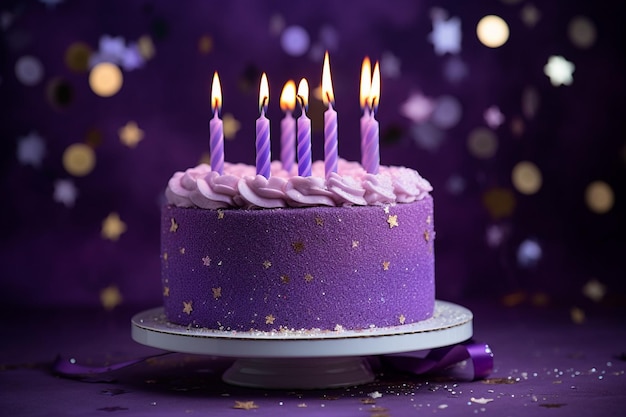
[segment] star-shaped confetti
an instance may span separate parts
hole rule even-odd
[[[367,394],[370,398],[375,399],[380,398],[384,395],[377,391],[375,391]]]
[[[178,225],[174,218],[169,219],[171,220],[170,228],[170,232],[175,232],[177,231],[179,226]]]
[[[548,61],[548,62],[544,67],[544,72],[550,79],[553,86],[570,85],[573,83],[573,73],[575,69],[575,65],[561,56],[551,56]]]
[[[169,297],[170,293],[170,287],[168,286],[164,286],[163,289],[163,296],[165,297]]]
[[[269,269],[272,265],[272,264],[269,260],[265,260],[263,263],[263,268],[265,269]]]
[[[383,270],[385,271],[389,270],[390,262],[391,261],[384,261],[382,262]]]
[[[206,266],[210,266],[211,260],[212,259],[208,256],[206,256],[202,258],[203,265]]]
[[[288,275],[283,274],[283,275],[280,276],[281,282],[285,284],[289,283],[290,281],[290,279]]]
[[[484,119],[488,126],[493,129],[497,128],[504,123],[505,119],[504,115],[501,113],[500,109],[496,106],[491,106],[487,109],[486,109],[483,115]]]
[[[424,240],[427,242],[431,241],[430,240],[429,230],[425,230],[423,236],[424,236]]]
[[[310,282],[313,281],[314,277],[309,273],[305,274],[304,278],[306,282]]]
[[[398,227],[399,225],[397,215],[389,215],[387,222],[389,224],[389,228],[392,229],[394,227]]]
[[[220,298],[223,295],[221,294],[222,288],[220,287],[216,287],[218,288],[212,288],[213,297],[216,299]]]
[[[32,133],[18,139],[17,150],[17,157],[19,162],[23,165],[30,165],[36,168],[40,167],[43,157],[45,156],[46,150],[45,142],[41,136],[35,132],[30,132]]]
[[[301,253],[304,249],[304,244],[302,241],[298,241],[291,244],[295,252],[297,253]]]
[[[112,285],[105,288],[100,291],[100,297],[101,305],[107,310],[112,310],[122,302],[122,296],[117,286]]]
[[[435,106],[434,101],[419,92],[416,92],[411,94],[408,98],[400,107],[400,114],[412,121],[416,123],[421,123],[429,119],[434,110]]]
[[[274,324],[275,318],[272,314],[270,314],[265,317],[265,324]]]
[[[237,409],[242,409],[247,410],[256,409],[260,407],[253,402],[255,401],[235,401],[235,403],[232,408]]]
[[[233,115],[228,113],[222,117],[223,125],[223,131],[225,139],[234,139],[237,133],[241,127],[241,123],[236,119],[235,119]]]
[[[456,54],[461,51],[461,20],[457,17],[451,18],[446,20],[439,12],[433,18],[433,30],[429,35],[429,39],[434,46],[435,52],[438,55],[443,55],[447,53]]]
[[[357,248],[359,245],[359,241],[357,240],[353,240],[351,244],[352,249],[353,248]]]
[[[121,220],[119,216],[116,212],[111,212],[105,219],[102,224],[101,234],[103,238],[108,240],[117,241],[121,235],[126,231],[127,227],[125,223]]]
[[[120,140],[123,144],[130,148],[135,148],[139,142],[144,138],[144,132],[138,127],[137,123],[133,121],[129,121],[124,127],[120,128],[118,132]]]
[[[399,317],[398,317],[400,325],[401,324],[405,324],[406,320],[406,317],[402,314],[401,313]]]
[[[183,309],[182,311],[188,315],[190,315],[193,310],[192,301],[183,301]]]
[[[61,203],[68,207],[73,207],[78,193],[77,189],[74,184],[71,180],[57,180],[54,184],[54,191],[53,198],[55,202]]]

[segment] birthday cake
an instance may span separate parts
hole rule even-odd
[[[225,163],[222,175],[205,164],[172,175],[166,190],[167,205],[162,208],[161,227],[161,253],[164,308],[167,320],[175,324],[229,331],[341,331],[405,325],[427,319],[432,316],[435,301],[433,200],[431,184],[410,168],[381,166],[377,174],[367,173],[359,163],[339,160],[337,171],[325,177],[323,161],[313,163],[311,176],[297,176],[285,171],[279,161],[272,162],[269,179],[257,174],[253,166]]]

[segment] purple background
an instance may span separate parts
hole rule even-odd
[[[32,1],[2,2],[0,109],[1,187],[4,196],[0,219],[0,302],[5,306],[100,306],[100,292],[111,285],[119,289],[124,305],[160,306],[159,265],[159,210],[166,181],[174,171],[196,165],[208,148],[209,94],[212,72],[219,70],[224,96],[224,113],[232,113],[242,127],[225,145],[226,161],[253,163],[259,72],[268,72],[271,94],[269,114],[272,124],[274,157],[279,156],[279,92],[286,79],[307,77],[313,90],[321,80],[322,50],[329,48],[339,121],[339,156],[358,161],[358,80],[362,58],[367,54],[375,60],[390,52],[401,62],[400,73],[393,78],[383,76],[381,105],[378,114],[381,127],[381,164],[414,167],[434,185],[438,298],[456,301],[475,296],[499,300],[508,293],[508,305],[532,300],[585,309],[598,307],[580,292],[585,283],[595,278],[608,288],[601,304],[624,304],[625,217],[624,212],[626,152],[624,106],[625,82],[623,6],[620,2],[553,1],[534,5],[542,15],[534,27],[524,23],[520,15],[531,3],[524,1],[372,1],[349,2],[237,1],[223,2],[119,1],[66,1],[54,6]],[[148,34],[156,53],[139,68],[125,71],[121,92],[107,99],[90,91],[87,72],[73,72],[65,63],[66,50],[75,42],[84,42],[96,53],[102,35],[123,37],[127,46]],[[462,106],[461,120],[451,128],[436,129],[441,141],[432,148],[416,138],[415,131],[433,123],[415,123],[400,114],[401,105],[417,90],[434,99],[452,95]],[[433,27],[431,12],[434,6],[461,20],[462,40],[460,53],[437,55],[428,37]],[[494,157],[482,160],[469,153],[466,140],[473,129],[486,126],[483,114],[489,106],[498,106],[506,121],[494,130],[499,145]],[[481,44],[474,33],[478,20],[489,13],[505,18],[512,33],[506,45],[493,50]],[[70,144],[87,142],[95,148],[96,166],[88,176],[73,178],[64,168],[61,155]],[[519,194],[511,182],[511,170],[521,160],[533,161],[543,174],[543,187],[534,195]],[[615,193],[615,206],[606,214],[591,213],[584,201],[585,187],[594,180],[606,181]],[[282,19],[284,26],[299,25],[309,33],[311,45],[302,57],[289,56],[281,47],[281,26],[270,27]],[[551,55],[561,55],[576,65],[573,85],[554,87],[542,70]],[[46,152],[37,168],[20,162],[17,156],[20,140],[35,130],[44,141]],[[595,26],[597,38],[586,50],[573,44],[566,33],[568,25],[575,16],[586,16]],[[495,186],[511,191],[516,202],[513,212],[495,219],[482,200]],[[16,61],[27,54],[42,61],[43,78],[33,87],[22,84],[15,72]],[[110,212],[117,212],[128,227],[117,242],[101,238],[101,224]],[[53,199],[55,180],[71,179],[79,192],[74,205],[69,207]],[[122,145],[117,131],[132,119],[146,133],[135,149]],[[321,157],[321,103],[311,100],[314,158]],[[516,256],[521,242],[533,238],[541,248],[541,258],[521,264]],[[467,76],[455,82],[446,77],[444,70],[454,58],[466,64]],[[523,112],[523,91],[532,87],[540,100],[535,116]],[[494,227],[503,232],[502,242],[488,245],[487,230]],[[203,54],[197,45],[203,35],[212,38],[212,50]],[[52,81],[61,80],[66,88],[50,98],[49,89]],[[523,133],[515,134],[513,126],[522,121]],[[463,187],[451,189],[454,179]]]

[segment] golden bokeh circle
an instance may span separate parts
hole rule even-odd
[[[516,189],[522,194],[531,195],[539,191],[542,185],[542,176],[540,170],[534,163],[527,161],[522,161],[515,165],[512,171],[512,182]]]
[[[88,44],[81,42],[75,42],[67,48],[65,55],[65,63],[68,68],[73,71],[81,73],[88,71],[89,67],[89,60],[92,54],[92,50]]]
[[[123,82],[123,73],[117,65],[107,62],[97,64],[92,69],[89,76],[89,85],[94,93],[102,97],[109,97],[114,95],[121,89]]]
[[[591,20],[583,16],[577,16],[571,20],[568,26],[568,35],[571,42],[576,46],[582,49],[586,49],[590,47],[595,43],[597,36],[595,26]]]
[[[94,150],[86,144],[77,143],[71,145],[64,151],[62,161],[63,161],[63,165],[67,172],[77,177],[81,177],[90,173],[95,167],[96,158]]]
[[[485,191],[482,197],[482,201],[484,206],[491,216],[492,218],[496,220],[508,217],[512,215],[516,206],[516,201],[514,193],[509,188],[495,187]]]
[[[482,18],[477,25],[476,30],[477,36],[480,42],[486,46],[492,48],[498,48],[507,42],[510,34],[509,27],[505,21],[501,17],[494,15],[487,15]]]
[[[606,182],[600,181],[594,181],[588,185],[585,191],[585,201],[590,210],[596,213],[603,214],[611,210],[614,204],[614,194],[612,189]]]
[[[469,150],[471,154],[478,158],[485,159],[493,157],[497,149],[498,144],[497,142],[497,138],[494,132],[487,128],[479,127],[470,132],[467,144]]]

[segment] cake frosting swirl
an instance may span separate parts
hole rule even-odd
[[[224,174],[220,175],[205,164],[174,173],[168,183],[165,195],[169,204],[179,207],[193,207],[207,209],[240,208],[248,209],[255,208],[309,207],[318,206],[371,206],[398,203],[409,203],[423,199],[433,190],[431,184],[416,171],[407,167],[381,166],[378,174],[367,173],[360,164],[340,159],[337,173],[332,173],[328,178],[324,178],[324,161],[314,161],[312,168],[313,175],[309,177],[294,176],[284,170],[280,162],[274,161],[271,165],[271,175],[269,179],[257,174],[255,167],[243,164],[224,163]]]

